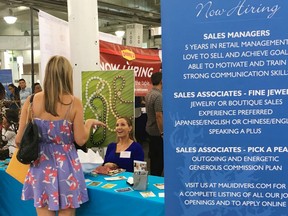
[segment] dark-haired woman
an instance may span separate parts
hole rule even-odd
[[[8,88],[10,92],[10,93],[9,97],[10,101],[9,109],[19,109],[21,108],[21,104],[19,92],[18,86],[17,88],[14,84],[10,84],[9,83]]]

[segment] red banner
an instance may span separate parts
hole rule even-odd
[[[125,46],[104,41],[100,41],[100,64],[101,70],[134,70],[135,80],[135,96],[145,96],[152,87],[151,81],[150,79],[152,74],[160,71],[161,67],[161,61],[159,55],[159,50],[138,48],[136,47]]]

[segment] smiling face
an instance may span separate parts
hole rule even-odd
[[[128,122],[123,118],[119,118],[116,123],[116,133],[118,138],[124,138],[128,137],[129,139],[129,135],[132,130],[132,126],[128,124]]]

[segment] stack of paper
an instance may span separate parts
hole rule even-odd
[[[88,152],[86,153],[81,150],[77,150],[78,155],[80,162],[82,166],[83,172],[88,173],[92,172],[94,169],[103,164],[104,160],[103,159],[100,155],[98,151],[96,152],[95,153],[92,149],[88,149]]]

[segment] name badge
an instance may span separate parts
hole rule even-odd
[[[120,158],[130,158],[131,156],[131,152],[129,151],[122,151],[120,154]]]

